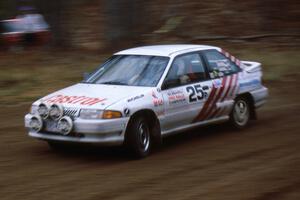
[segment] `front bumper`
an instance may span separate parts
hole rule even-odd
[[[32,116],[30,113],[25,116],[25,126],[29,131],[28,135],[31,137],[43,140],[47,140],[65,142],[90,143],[96,143],[106,145],[121,145],[124,141],[126,126],[129,118],[123,118],[107,120],[90,120],[82,119],[78,118],[73,121],[73,127],[72,134],[65,136],[56,132],[51,132],[43,130],[39,132],[35,132],[30,130],[29,126],[29,122]]]

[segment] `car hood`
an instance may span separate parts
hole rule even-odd
[[[109,106],[121,100],[128,98],[132,96],[143,94],[148,91],[154,89],[150,87],[124,86],[109,85],[97,84],[86,84],[81,83],[66,88],[53,93],[35,102],[37,104],[42,102],[46,103],[51,104],[55,103],[60,104],[65,107],[76,107],[85,108],[100,109],[104,109]]]

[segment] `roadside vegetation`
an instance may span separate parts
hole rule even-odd
[[[12,105],[18,103],[28,103],[49,93],[78,82],[82,80],[84,72],[90,72],[94,69],[110,55],[109,53],[103,54],[98,52],[84,51],[56,51],[52,50],[48,51],[30,50],[31,51],[9,52],[0,52],[0,105]],[[277,47],[273,45],[253,44],[251,45],[242,43],[229,45],[226,43],[221,43],[205,42],[223,47],[228,51],[232,53],[242,60],[251,60],[263,63],[264,79],[267,83],[285,81],[291,82],[299,77],[298,63],[300,63],[300,47]]]

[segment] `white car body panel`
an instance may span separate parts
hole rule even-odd
[[[154,46],[150,46],[138,47],[125,50],[115,53],[115,55],[144,55],[163,56],[169,57],[188,52],[200,50],[213,49],[218,49],[220,48],[216,47],[205,45],[152,45]]]
[[[95,109],[104,109],[109,106],[123,99],[133,96],[141,94],[146,91],[151,89],[148,87],[143,87],[121,86],[112,85],[96,84],[91,84],[79,83],[64,89],[60,90],[49,95],[35,102],[34,104],[37,105],[42,102],[49,103],[59,103],[65,107],[75,107]]]
[[[227,120],[233,106],[235,97],[241,94],[248,93],[252,95],[255,107],[258,107],[264,104],[268,95],[268,90],[262,85],[261,81],[262,75],[260,63],[248,61],[239,61],[228,53],[217,47],[198,45],[159,45],[134,48],[118,52],[114,55],[141,55],[164,56],[171,58],[161,78],[156,87],[146,87],[114,85],[80,83],[58,91],[44,97],[33,103],[36,106],[41,103],[45,103],[50,105],[54,103],[59,104],[65,109],[75,109],[77,113],[73,115],[74,128],[73,132],[78,133],[83,135],[83,137],[63,136],[58,133],[53,134],[46,132],[35,133],[31,130],[29,124],[32,114],[25,115],[25,126],[29,131],[29,136],[44,140],[51,140],[69,142],[81,142],[119,145],[123,143],[127,126],[131,116],[140,111],[146,110],[154,112],[160,124],[161,132],[162,136],[178,132],[201,125]],[[227,76],[221,77],[184,85],[173,88],[163,90],[162,86],[175,57],[179,55],[191,52],[196,52],[212,49],[221,52],[229,59],[237,63],[241,70],[240,72]],[[100,119],[80,119],[80,110],[83,109],[111,110],[122,112],[122,118],[112,120]],[[203,96],[194,102],[190,101],[191,94],[188,92],[192,87],[202,91]]]

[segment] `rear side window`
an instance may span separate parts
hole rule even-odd
[[[223,54],[216,50],[209,50],[207,51],[203,51],[203,54],[206,60],[208,65],[208,69],[210,78],[217,78],[233,74],[240,71],[240,68]]]

